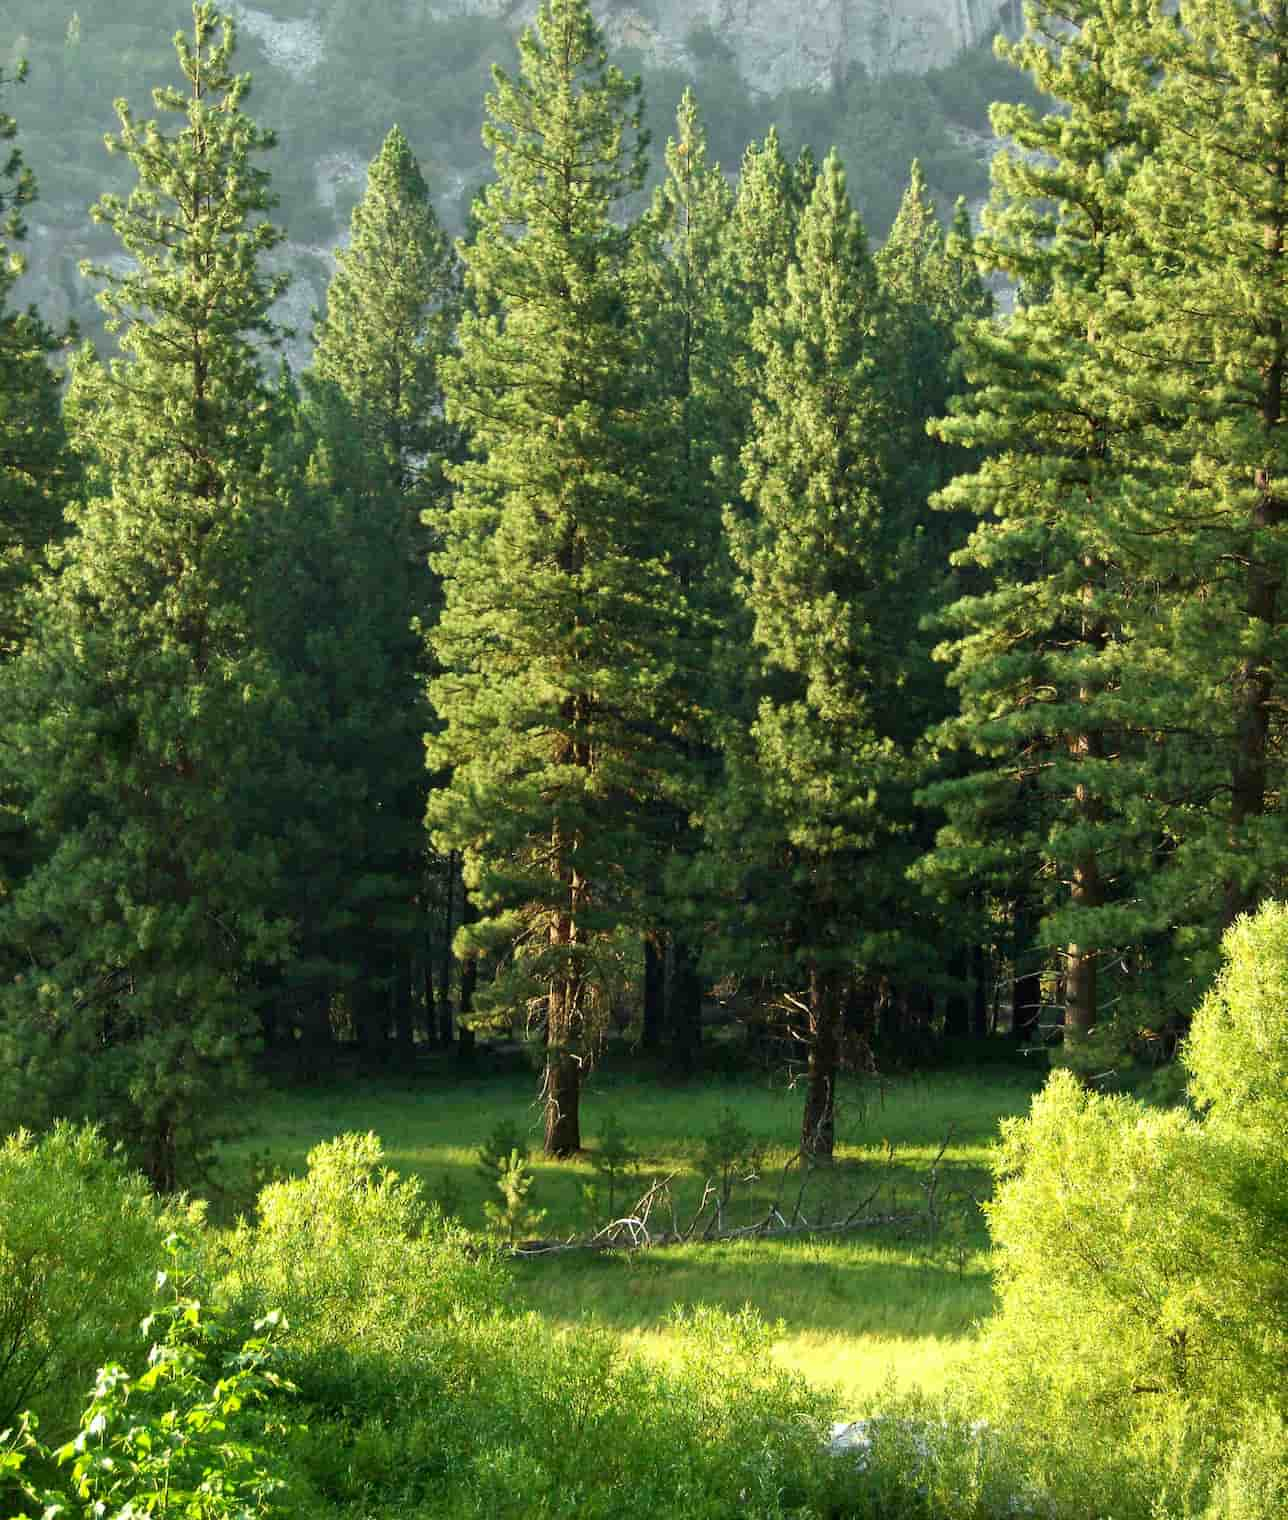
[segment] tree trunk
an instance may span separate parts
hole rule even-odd
[[[946,997],[943,1033],[946,1039],[966,1039],[970,1033],[970,1005],[967,988],[968,976],[968,963],[966,949],[959,947],[953,951],[948,969],[952,982],[952,989]]]
[[[439,965],[438,1006],[438,1042],[445,1047],[450,1046],[453,1039],[452,1012],[450,998],[450,985],[453,960],[453,949],[455,886],[457,871],[457,855],[453,850],[448,857],[443,939]]]
[[[1267,793],[1270,722],[1277,686],[1275,670],[1253,653],[1240,666],[1236,686],[1240,705],[1232,767],[1231,846],[1236,855],[1247,843],[1240,837],[1247,823],[1264,813]],[[1267,633],[1277,626],[1280,576],[1264,556],[1260,545],[1274,539],[1288,512],[1288,502],[1273,493],[1274,473],[1264,466],[1256,471],[1255,482],[1259,497],[1251,522],[1246,609],[1249,621],[1263,624]],[[1267,454],[1284,425],[1285,384],[1288,373],[1288,355],[1282,318],[1271,315],[1266,332],[1271,357],[1262,372],[1261,421]],[[1268,258],[1281,265],[1288,236],[1288,214],[1283,211],[1288,195],[1288,163],[1275,163],[1278,214],[1263,227],[1263,246]],[[1244,880],[1234,867],[1226,879],[1221,926],[1227,929],[1240,914],[1256,907],[1265,891],[1264,882]]]
[[[973,985],[972,1034],[976,1039],[985,1040],[991,1032],[990,1024],[988,992],[988,978],[989,960],[987,952],[983,946],[975,946],[972,952]]]
[[[1064,1012],[1065,1040],[1071,1044],[1084,1040],[1097,1025],[1099,949],[1080,942],[1067,945],[1064,978]],[[1084,767],[1074,787],[1074,808],[1085,836],[1092,837],[1103,818],[1103,804],[1087,778],[1087,767],[1094,768],[1104,755],[1103,737],[1098,730],[1093,729],[1073,735],[1068,745],[1074,762]],[[1097,850],[1090,842],[1072,861],[1071,902],[1077,909],[1094,910],[1104,905],[1104,890]],[[1102,650],[1108,634],[1104,622],[1089,614],[1083,621],[1082,641],[1098,651]],[[1088,559],[1086,566],[1089,578],[1082,591],[1084,604],[1093,607],[1100,567]],[[1079,702],[1085,706],[1094,701],[1095,689],[1083,685],[1079,690]]]
[[[426,1037],[431,1045],[437,1045],[442,1043],[437,1021],[433,975],[432,948],[426,944],[422,968],[422,974],[424,1009],[424,1024]]]
[[[568,910],[558,913],[550,927],[550,941],[557,958],[548,996],[546,1031],[546,1056],[541,1095],[544,1107],[544,1149],[547,1156],[567,1157],[580,1151],[579,1105],[584,1038],[582,998],[584,969],[580,916],[587,885],[575,866],[568,871]]]
[[[376,1058],[384,1054],[388,1039],[389,1009],[388,989],[376,978],[373,968],[369,960],[364,963],[361,979],[350,989],[350,998],[353,1032],[356,1046],[365,1057]]]
[[[644,1049],[652,1051],[660,1048],[663,1040],[665,1017],[666,967],[664,955],[656,935],[650,934],[644,938],[644,972],[641,1044]]]
[[[697,969],[697,957],[686,937],[677,934],[673,939],[673,951],[671,985],[671,1021],[672,1059],[676,1071],[688,1075],[696,1073],[699,1066],[702,1041],[701,1019],[702,1003],[702,982]]]
[[[1031,900],[1026,892],[1016,900],[1013,955],[1012,1012],[1012,1035],[1019,1043],[1035,1043],[1040,1037],[1040,1025],[1042,1006],[1042,967],[1040,963],[1038,947],[1032,943],[1036,917]]]
[[[395,960],[392,1000],[392,1018],[394,1042],[401,1059],[406,1060],[414,1056],[413,998],[411,981],[413,969],[410,957],[401,952]]]
[[[834,970],[822,971],[815,967],[811,969],[809,1029],[810,1046],[806,1097],[802,1122],[801,1151],[814,1159],[830,1160],[833,1154],[835,1133],[835,1089],[840,1061],[840,1046],[842,987],[840,974]]]

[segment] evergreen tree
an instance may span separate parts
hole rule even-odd
[[[1288,238],[1288,7],[1280,0],[1188,0],[1177,8],[1152,3],[1135,25],[1112,30],[1116,83],[1128,93],[1155,149],[1127,188],[1125,210],[1135,237],[1119,252],[1133,300],[1109,307],[1102,320],[1118,386],[1157,413],[1159,424],[1139,440],[1126,507],[1127,527],[1147,551],[1160,596],[1140,623],[1141,658],[1132,700],[1167,744],[1155,747],[1161,837],[1166,841],[1168,901],[1210,971],[1220,931],[1284,886],[1288,820],[1283,804],[1284,695],[1288,685],[1288,612],[1283,524],[1288,520],[1288,302],[1282,273]]]
[[[62,419],[59,383],[48,361],[60,344],[34,311],[11,311],[7,301],[24,263],[20,254],[0,243],[0,502],[0,666],[14,657],[29,633],[29,588],[46,565],[48,552],[63,531],[63,512],[75,483],[76,471]],[[6,787],[0,797],[0,903],[31,866],[32,837],[19,816],[18,796]],[[35,198],[35,180],[15,147],[0,172],[0,212],[4,235],[18,244],[26,237],[20,211]],[[18,125],[7,112],[0,112],[0,141],[13,141]]]
[[[285,934],[264,915],[276,865],[270,841],[247,832],[243,800],[255,781],[272,678],[247,636],[248,544],[266,493],[260,470],[270,423],[254,342],[274,336],[267,309],[281,287],[257,267],[281,235],[262,217],[272,204],[267,175],[253,159],[273,142],[242,111],[248,80],[232,73],[233,29],[210,3],[194,6],[192,39],[175,38],[185,87],[154,90],[156,110],[181,122],[173,133],[117,104],[121,128],[108,144],[128,157],[140,179],[128,199],[103,196],[94,215],[116,233],[133,264],[125,274],[101,270],[103,302],[123,353],[107,367],[82,358],[72,387],[76,436],[104,489],[74,510],[77,529],[36,607],[37,633],[5,676],[10,725],[3,757],[6,783],[21,786],[28,820],[48,851],[5,910],[4,937],[20,946],[29,965],[3,997],[0,1054],[5,1112],[28,1123],[45,1113],[93,1118],[128,1140],[155,1185],[170,1189],[229,1119],[229,1105],[245,1085],[252,1027],[247,971],[281,953]]]
[[[743,156],[731,215],[726,224],[724,259],[727,291],[724,316],[725,342],[730,354],[725,368],[730,391],[727,402],[734,444],[730,462],[729,490],[738,487],[737,458],[749,432],[751,399],[756,389],[759,359],[751,334],[751,322],[783,280],[795,253],[795,237],[801,209],[812,190],[813,161],[803,156],[799,179],[783,155],[776,129],[772,127],[762,143],[750,143]]]
[[[294,821],[285,867],[299,953],[289,976],[304,1025],[318,1035],[328,1030],[319,1013],[336,990],[345,992],[354,1033],[362,1049],[381,1054],[391,1028],[404,1048],[412,1040],[413,968],[427,968],[429,920],[445,885],[428,874],[424,821],[426,786],[423,737],[429,723],[424,640],[415,630],[436,618],[437,592],[428,566],[429,536],[420,516],[444,501],[444,461],[456,451],[456,430],[443,421],[439,363],[453,344],[459,293],[458,263],[435,217],[424,178],[402,131],[394,127],[370,167],[366,192],[354,209],[349,246],[339,254],[305,387],[303,455],[289,471],[298,488],[278,520],[274,552],[284,576],[262,610],[293,698],[290,782],[284,777],[279,816]]]
[[[1035,889],[1021,873],[1066,886],[1067,900],[1048,899],[1044,943],[1064,943],[1065,1034],[1075,1042],[1097,1024],[1101,963],[1135,948],[1156,922],[1129,882],[1152,851],[1145,783],[1134,764],[1130,712],[1122,700],[1122,668],[1130,658],[1130,606],[1148,572],[1125,548],[1118,501],[1126,451],[1142,420],[1129,399],[1106,384],[1098,311],[1123,288],[1114,253],[1127,233],[1122,200],[1145,150],[1131,95],[1112,76],[1113,29],[1097,0],[1041,0],[1026,39],[1001,49],[1068,109],[1042,116],[1026,107],[995,107],[995,125],[1022,150],[996,160],[994,200],[982,249],[986,262],[1020,283],[1022,303],[1005,326],[978,320],[965,335],[964,368],[974,387],[938,430],[949,442],[988,451],[980,468],[955,480],[938,499],[943,509],[971,515],[976,525],[958,563],[983,578],[945,614],[960,635],[942,651],[952,660],[961,713],[940,730],[941,741],[964,744],[982,763],[930,789],[930,799],[949,810],[934,868],[1024,901]]]
[[[740,406],[730,385],[732,296],[724,253],[734,196],[719,166],[708,162],[705,133],[693,95],[686,91],[677,114],[677,133],[665,150],[666,177],[656,193],[648,228],[655,240],[640,245],[649,262],[643,310],[653,313],[645,339],[656,364],[661,410],[654,446],[653,489],[660,494],[659,513],[672,512],[673,532],[659,546],[676,580],[684,616],[674,645],[676,664],[670,685],[678,719],[672,738],[679,762],[665,774],[650,816],[659,833],[659,879],[653,883],[655,935],[646,941],[646,998],[659,999],[667,978],[657,960],[669,941],[671,956],[669,1015],[672,1063],[677,1071],[694,1072],[701,1038],[702,985],[697,944],[703,908],[692,898],[692,865],[702,843],[692,819],[702,814],[718,769],[712,718],[727,698],[717,670],[716,641],[733,616],[732,574],[721,521],[723,498],[718,461],[735,456],[740,446]],[[645,1044],[656,1045],[662,1033],[656,1007],[646,1007]]]
[[[445,608],[430,642],[443,668],[430,693],[445,730],[428,744],[431,764],[453,770],[448,786],[430,796],[429,817],[439,847],[463,851],[466,878],[483,911],[461,935],[460,948],[513,947],[513,974],[501,993],[514,1004],[526,995],[545,1010],[545,1150],[564,1155],[580,1148],[579,1095],[598,987],[598,953],[626,914],[653,844],[638,811],[654,788],[652,743],[668,688],[678,597],[661,550],[670,533],[648,484],[650,397],[639,315],[630,304],[633,235],[610,214],[644,178],[638,85],[609,65],[586,0],[546,0],[521,42],[519,75],[496,71],[484,139],[494,152],[497,178],[478,203],[478,238],[466,252],[468,288],[479,310],[460,326],[460,357],[443,366],[449,417],[469,426],[476,455],[453,471],[457,492],[437,566],[446,584]]]
[[[0,661],[11,657],[22,641],[27,623],[21,606],[23,592],[42,563],[45,549],[61,532],[63,507],[69,492],[73,470],[60,413],[58,382],[47,360],[61,345],[34,311],[16,312],[9,308],[9,298],[26,262],[19,251],[0,241],[0,491],[4,503],[0,523]],[[0,169],[0,236],[20,245],[27,235],[21,212],[36,198],[35,178],[15,146]],[[13,116],[0,110],[0,142],[13,142],[18,130]],[[26,71],[22,67],[8,80],[0,71],[0,88],[22,80]]]
[[[418,531],[419,512],[441,492],[443,463],[457,451],[455,432],[443,420],[439,363],[450,350],[459,313],[459,261],[437,221],[421,169],[403,132],[394,126],[369,168],[366,190],[353,211],[348,247],[336,253],[337,269],[328,289],[325,314],[314,329],[313,380],[334,385],[353,410],[373,466],[379,461],[407,519],[408,553],[423,563]]]
[[[992,307],[974,266],[973,239],[966,207],[958,205],[951,242],[945,235],[918,161],[913,162],[908,186],[891,231],[875,260],[882,299],[883,389],[887,400],[883,478],[886,511],[902,523],[907,556],[899,587],[903,606],[897,611],[892,587],[889,609],[907,628],[906,684],[901,705],[902,725],[891,734],[909,755],[919,752],[921,736],[954,708],[941,667],[932,658],[934,636],[926,628],[927,615],[964,591],[950,563],[971,527],[962,514],[934,513],[928,505],[932,494],[970,464],[970,454],[929,434],[927,424],[942,415],[963,384],[956,360],[958,323],[987,316]],[[900,999],[888,1000],[881,1041],[887,1053],[915,1056],[916,1019],[907,1039],[898,1026],[900,1010],[926,1009],[940,989],[947,991],[945,1033],[964,1035],[968,1018],[965,981],[970,953],[983,930],[978,895],[961,894],[938,906],[910,887],[904,920],[926,947],[922,970]],[[904,796],[903,824],[920,852],[931,848],[940,815]],[[930,756],[919,753],[923,782],[932,777]]]
[[[727,856],[744,884],[738,911],[778,961],[785,939],[791,965],[773,967],[807,1017],[810,1069],[801,1144],[808,1155],[832,1154],[843,990],[851,969],[889,962],[894,931],[884,909],[891,892],[900,890],[901,862],[886,819],[886,788],[898,780],[902,763],[887,735],[903,666],[900,629],[886,617],[885,596],[898,575],[899,545],[882,510],[880,439],[884,421],[879,389],[878,283],[861,224],[849,201],[843,172],[834,154],[825,163],[800,227],[796,260],[752,324],[764,374],[744,455],[745,495],[756,515],[727,514],[727,524],[767,688],[746,744],[728,751],[728,787],[719,822]]]

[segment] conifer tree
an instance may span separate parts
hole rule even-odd
[[[1139,440],[1126,512],[1129,530],[1147,549],[1160,596],[1139,632],[1144,651],[1132,700],[1167,744],[1156,746],[1161,835],[1167,842],[1166,896],[1211,970],[1219,931],[1284,886],[1288,820],[1283,804],[1284,695],[1288,687],[1288,607],[1283,523],[1288,522],[1288,300],[1283,277],[1288,235],[1288,6],[1281,0],[1187,0],[1178,7],[1151,3],[1133,25],[1112,30],[1117,87],[1130,92],[1155,149],[1127,188],[1126,209],[1135,237],[1120,253],[1133,296],[1102,317],[1116,384],[1156,412],[1160,425]]]
[[[653,844],[634,799],[652,794],[659,706],[665,699],[679,599],[663,550],[670,532],[648,483],[651,383],[630,298],[633,233],[614,222],[613,212],[644,178],[639,86],[609,65],[586,0],[546,0],[521,40],[518,76],[496,70],[484,139],[494,152],[497,179],[478,203],[478,236],[466,255],[468,289],[478,309],[461,322],[460,356],[443,366],[449,417],[470,427],[475,456],[453,471],[457,491],[437,567],[446,584],[445,610],[430,643],[443,668],[430,693],[445,730],[428,744],[431,764],[452,769],[449,785],[429,798],[429,818],[439,847],[464,852],[466,880],[479,899],[480,919],[461,933],[460,949],[512,945],[514,973],[500,995],[535,999],[545,1014],[545,1148],[552,1155],[579,1149],[579,1096],[598,984],[598,953],[625,915]]]
[[[245,1085],[252,1026],[248,972],[283,952],[284,932],[265,915],[276,865],[271,842],[247,831],[244,798],[254,787],[272,677],[247,637],[248,543],[266,491],[260,472],[270,424],[254,341],[273,340],[268,308],[281,286],[260,273],[259,260],[281,236],[263,217],[272,204],[267,175],[253,160],[273,142],[242,110],[249,80],[232,72],[233,28],[209,3],[198,3],[191,38],[175,37],[184,87],[154,90],[155,109],[180,125],[137,121],[124,101],[111,147],[127,156],[139,177],[130,197],[103,196],[94,215],[117,234],[133,265],[127,272],[100,271],[102,299],[123,353],[108,366],[82,358],[71,393],[77,438],[103,488],[75,510],[76,529],[36,607],[37,633],[4,678],[11,721],[3,756],[6,783],[21,785],[28,819],[48,851],[5,911],[4,936],[21,947],[29,968],[4,994],[0,1040],[4,1110],[29,1122],[40,1113],[96,1118],[130,1145],[156,1186],[170,1189],[230,1118],[229,1105]]]
[[[901,890],[901,862],[885,819],[886,789],[899,778],[902,763],[887,735],[902,670],[901,630],[885,616],[885,596],[898,575],[899,545],[883,512],[877,279],[861,224],[849,201],[843,171],[834,154],[824,164],[800,227],[796,259],[752,325],[764,372],[743,461],[750,517],[730,509],[726,521],[764,675],[764,693],[746,746],[730,745],[727,788],[718,820],[726,857],[744,885],[738,908],[751,930],[740,939],[746,957],[757,955],[756,935],[778,963],[773,968],[807,1015],[810,1070],[802,1127],[802,1149],[815,1157],[832,1154],[843,988],[852,969],[890,961],[893,932],[885,908],[891,890]]]
[[[973,237],[966,206],[958,204],[951,241],[946,237],[919,163],[914,160],[905,194],[889,235],[875,259],[883,304],[883,387],[887,398],[884,479],[886,510],[901,520],[909,552],[901,582],[902,610],[896,614],[907,628],[907,679],[902,706],[904,725],[896,736],[909,755],[918,749],[921,734],[950,715],[953,705],[941,666],[932,659],[934,636],[925,626],[928,613],[962,594],[950,560],[969,535],[970,524],[961,513],[931,512],[930,497],[971,464],[970,454],[929,434],[927,424],[942,415],[963,384],[956,362],[958,323],[987,316],[992,306],[974,265]],[[965,973],[970,953],[981,932],[979,894],[960,893],[935,906],[924,893],[910,888],[904,922],[919,926],[928,951],[924,974],[903,996],[925,1007],[942,986],[947,992],[945,1034],[966,1033]],[[940,816],[935,809],[916,806],[908,795],[904,823],[921,851],[931,848]],[[897,1024],[901,1002],[888,1002],[882,1043],[889,1049],[903,1043]],[[934,775],[930,755],[921,755],[923,782]]]
[[[735,443],[729,487],[738,486],[736,459],[749,434],[751,398],[755,391],[759,359],[750,333],[754,315],[765,306],[772,292],[783,282],[795,252],[796,231],[801,209],[812,190],[813,161],[802,159],[799,178],[783,155],[776,128],[771,127],[763,143],[750,143],[742,159],[732,213],[726,224],[724,261],[726,286],[725,342],[731,355],[726,368],[731,387],[728,406]]]
[[[444,463],[457,452],[456,430],[443,420],[439,363],[452,346],[459,309],[459,265],[433,211],[426,182],[404,134],[395,126],[370,167],[366,191],[354,209],[349,246],[339,253],[324,315],[316,325],[314,361],[304,378],[306,420],[315,440],[310,463],[294,475],[301,488],[280,522],[278,554],[295,559],[300,593],[289,616],[281,596],[265,608],[282,661],[291,663],[296,704],[314,715],[293,730],[302,747],[293,762],[320,779],[315,786],[294,785],[283,801],[303,853],[287,867],[298,883],[295,905],[304,1008],[316,1007],[327,984],[346,990],[357,1043],[371,1054],[381,1054],[391,1027],[403,1046],[410,1041],[413,966],[432,952],[426,938],[432,901],[424,825],[426,788],[423,737],[428,725],[426,645],[413,626],[433,623],[438,599],[428,563],[430,538],[421,516],[444,501]],[[334,785],[349,797],[347,816],[335,812]],[[326,852],[308,847],[327,838]]]
[[[1025,898],[1033,887],[1015,878],[1025,870],[1066,886],[1065,901],[1047,899],[1046,945],[1063,944],[1066,1036],[1074,1044],[1098,1023],[1100,967],[1114,952],[1130,952],[1157,923],[1129,885],[1131,875],[1152,853],[1145,784],[1137,768],[1120,686],[1130,638],[1129,604],[1149,572],[1126,551],[1118,502],[1125,455],[1142,418],[1127,396],[1106,384],[1098,312],[1123,284],[1114,256],[1127,231],[1123,199],[1144,151],[1131,94],[1114,82],[1113,28],[1097,0],[1040,0],[1024,41],[999,47],[1068,109],[1042,116],[1026,107],[995,107],[995,126],[1022,150],[996,159],[994,199],[981,249],[986,262],[1019,282],[1022,303],[1004,327],[978,320],[965,337],[964,367],[973,388],[938,431],[948,442],[989,451],[978,469],[955,480],[938,498],[941,508],[971,515],[976,525],[958,563],[987,579],[945,614],[960,635],[942,651],[953,660],[961,713],[940,731],[941,740],[963,743],[982,763],[930,789],[930,797],[950,812],[935,859],[936,869]]]
[[[401,509],[408,518],[409,553],[422,557],[416,544],[419,514],[441,488],[443,462],[456,451],[455,432],[444,423],[439,365],[451,347],[459,312],[459,262],[437,219],[421,169],[402,130],[393,127],[369,168],[366,190],[353,211],[348,247],[336,253],[337,270],[328,288],[325,313],[314,329],[313,379],[335,385],[355,413],[367,450],[388,472],[390,488],[402,496]]]
[[[15,146],[0,169],[0,233],[8,242],[0,242],[0,497],[0,661],[11,657],[21,642],[26,628],[21,596],[43,561],[45,549],[59,536],[73,469],[60,412],[59,386],[47,360],[61,345],[34,311],[16,312],[8,306],[12,290],[26,263],[19,249],[27,234],[21,211],[36,198],[36,180]],[[0,142],[13,142],[18,130],[14,117],[0,110]],[[21,67],[13,79],[0,75],[0,88],[24,78]]]
[[[9,296],[24,264],[20,251],[0,243],[0,604],[0,666],[14,657],[29,633],[29,594],[34,581],[47,566],[48,552],[63,533],[63,515],[77,476],[61,414],[60,386],[48,359],[61,345],[33,309],[20,313],[9,308]],[[6,788],[0,795],[0,903],[31,867],[32,836],[20,818],[17,794]],[[36,196],[35,180],[16,147],[0,170],[0,228],[13,245],[26,239],[21,212]],[[18,125],[8,112],[0,112],[0,141],[13,141]]]
[[[665,149],[666,176],[658,191],[639,247],[649,263],[643,310],[652,314],[646,339],[656,367],[660,408],[651,475],[661,513],[671,512],[674,531],[660,547],[676,580],[683,615],[675,643],[676,668],[670,684],[678,718],[673,736],[677,762],[663,772],[651,818],[659,831],[659,878],[653,885],[657,933],[648,943],[659,955],[669,939],[671,954],[669,1021],[673,1066],[680,1071],[695,1071],[701,1036],[702,985],[696,944],[701,911],[691,899],[692,866],[702,840],[691,820],[701,813],[718,769],[712,718],[727,696],[717,670],[716,643],[733,615],[732,574],[721,519],[723,491],[718,462],[736,456],[740,445],[740,404],[730,381],[732,304],[725,250],[734,196],[719,166],[708,161],[705,133],[694,96],[686,91],[677,114],[676,133]],[[666,981],[649,959],[645,991],[656,1000]],[[661,1041],[657,1008],[646,1008],[646,1044]]]

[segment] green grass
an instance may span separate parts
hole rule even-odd
[[[923,1210],[930,1169],[946,1136],[950,1139],[939,1170],[940,1197],[947,1203],[944,1228],[931,1240],[923,1223],[884,1226],[851,1234],[691,1244],[636,1254],[566,1254],[516,1262],[515,1283],[521,1300],[558,1326],[592,1319],[649,1355],[669,1358],[673,1344],[667,1321],[674,1308],[703,1302],[733,1309],[751,1302],[769,1321],[783,1321],[774,1356],[814,1380],[841,1388],[846,1408],[859,1413],[889,1380],[936,1391],[968,1348],[973,1325],[992,1309],[986,1235],[974,1203],[988,1188],[988,1155],[1000,1117],[1024,1111],[1036,1083],[1032,1074],[1001,1067],[849,1087],[841,1095],[836,1166],[812,1184],[804,1212],[813,1219],[825,1192],[834,1211],[880,1184],[880,1212],[901,1215]],[[531,1076],[452,1081],[445,1075],[274,1093],[250,1114],[246,1138],[225,1150],[221,1166],[232,1191],[245,1185],[250,1165],[300,1172],[311,1146],[344,1131],[376,1131],[391,1167],[421,1176],[428,1195],[446,1202],[470,1229],[484,1228],[483,1203],[492,1195],[477,1166],[476,1149],[498,1122],[507,1119],[531,1135],[535,1181],[531,1202],[548,1211],[542,1234],[557,1238],[584,1231],[591,1220],[582,1190],[597,1179],[587,1156],[558,1163],[539,1156],[540,1129]],[[726,1108],[765,1147],[760,1181],[737,1188],[731,1210],[735,1224],[760,1216],[795,1150],[802,1095],[779,1084],[748,1081],[673,1087],[626,1074],[597,1076],[583,1102],[583,1140],[593,1149],[605,1114],[612,1113],[641,1161],[616,1198],[615,1215],[624,1213],[654,1178],[675,1174],[672,1190],[681,1223],[690,1216],[702,1191],[701,1142]]]

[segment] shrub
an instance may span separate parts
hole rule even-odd
[[[165,1240],[180,1219],[178,1207],[160,1205],[141,1176],[129,1169],[96,1128],[59,1123],[39,1139],[21,1129],[0,1143],[0,1430],[28,1406],[55,1435],[74,1426],[80,1403],[100,1364],[126,1354],[152,1301],[153,1281]]]
[[[583,1324],[553,1329],[537,1315],[513,1313],[505,1304],[503,1269],[492,1252],[466,1241],[421,1200],[418,1186],[383,1168],[376,1138],[350,1135],[314,1150],[306,1178],[272,1185],[261,1195],[259,1224],[243,1224],[232,1241],[234,1267],[227,1285],[250,1314],[279,1305],[291,1322],[287,1368],[308,1408],[288,1447],[303,1513],[332,1508],[495,1520],[576,1515],[579,1520],[652,1520],[663,1514],[760,1520],[818,1512],[804,1507],[824,1491],[828,1465],[822,1442],[831,1402],[772,1364],[772,1333],[750,1309],[735,1317],[703,1309],[675,1323],[678,1365],[664,1368],[625,1351],[616,1335]]]
[[[1288,903],[1271,902],[1254,915],[1241,917],[1226,934],[1223,944],[1223,964],[1214,985],[1198,1009],[1181,1057],[1190,1077],[1190,1096],[1208,1111],[1209,1125],[1243,1143],[1268,1147],[1282,1159],[1288,1127]]]
[[[472,1250],[463,1231],[445,1221],[435,1205],[425,1202],[417,1179],[403,1179],[382,1164],[382,1145],[374,1135],[349,1134],[318,1146],[309,1153],[307,1176],[270,1185],[259,1196],[257,1225],[243,1223],[230,1240],[231,1266],[224,1288],[252,1319],[279,1308],[291,1325],[292,1376],[311,1393],[329,1403],[361,1402],[370,1395],[382,1404],[399,1379],[414,1378],[440,1326],[474,1316],[486,1316],[502,1303],[504,1276],[493,1256]]]
[[[196,1295],[199,1285],[183,1240],[173,1236],[167,1244],[175,1271],[157,1273],[159,1304],[141,1327],[146,1336],[157,1336],[148,1354],[146,1371],[136,1376],[114,1362],[101,1367],[84,1411],[79,1434],[54,1453],[31,1437],[32,1421],[25,1415],[19,1439],[0,1453],[0,1471],[48,1516],[80,1513],[88,1520],[146,1514],[188,1520],[256,1520],[269,1514],[285,1484],[263,1443],[262,1405],[290,1387],[274,1370],[281,1316],[269,1315],[237,1350],[221,1354],[221,1325]],[[69,1470],[73,1497],[37,1489],[21,1468],[32,1454],[48,1469],[51,1459]]]
[[[1270,1408],[1262,1408],[1253,1414],[1241,1439],[1233,1445],[1216,1483],[1204,1520],[1288,1520],[1288,1426],[1282,1416]]]
[[[1055,1072],[1026,1118],[1004,1124],[996,1196],[986,1210],[998,1252],[999,1311],[986,1330],[967,1389],[976,1410],[1017,1445],[1053,1511],[1236,1520],[1281,1509],[1288,1350],[1288,1079],[1288,907],[1272,903],[1230,929],[1223,946],[1225,965],[1196,1015],[1184,1056],[1193,1108],[1160,1112],[1131,1099],[1089,1093],[1070,1072]]]

